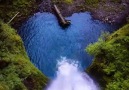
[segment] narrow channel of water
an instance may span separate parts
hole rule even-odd
[[[116,27],[108,24],[103,23],[97,20],[93,20],[93,19],[90,14],[91,13],[86,12],[84,13],[76,13],[69,17],[67,19],[71,20],[71,24],[68,28],[64,29],[63,29],[60,27],[56,18],[53,14],[49,13],[37,13],[33,16],[25,23],[23,25],[20,29],[19,35],[20,34],[24,42],[25,47],[28,54],[31,60],[35,65],[37,67],[47,76],[51,78],[55,77],[57,69],[58,69],[57,64],[61,57],[65,57],[69,59],[70,61],[68,62],[78,62],[78,69],[82,71],[86,69],[91,63],[92,61],[92,57],[87,54],[85,50],[86,46],[91,43],[96,42],[102,31],[107,31],[111,32],[116,29]]]

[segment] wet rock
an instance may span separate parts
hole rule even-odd
[[[56,5],[57,3],[57,7],[58,5],[60,9],[62,14],[66,17],[71,15],[76,12],[80,12],[89,11],[91,12],[95,20],[96,19],[101,20],[108,23],[116,24],[120,24],[126,21],[127,14],[128,16],[129,14],[129,9],[128,11],[129,5],[129,0],[121,0],[120,2],[114,1],[116,2],[109,1],[111,0],[107,1],[105,0],[104,2],[100,1],[98,3],[94,4],[94,3],[90,5],[88,4],[86,4],[85,0],[75,0],[73,3],[69,4],[66,3],[62,1],[58,0],[55,1],[57,2],[54,2]],[[42,4],[40,5],[41,7],[41,11],[44,12],[44,11],[47,12],[45,11],[50,12],[54,12],[50,9],[51,7],[51,6],[53,3],[53,1],[54,0],[49,1],[51,0],[44,0]],[[109,18],[111,20],[108,20]],[[107,18],[108,16],[108,19]]]

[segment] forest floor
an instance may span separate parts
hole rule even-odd
[[[16,0],[10,1],[11,2],[5,0],[1,0],[0,3],[0,19],[2,19],[6,24],[17,12],[21,12],[18,15],[10,24],[11,25],[16,29],[18,29],[21,25],[24,22],[35,13],[38,12],[49,12],[53,13],[53,9],[52,9],[54,4],[56,4],[59,8],[63,16],[66,17],[70,16],[74,13],[77,13],[89,11],[95,20],[96,19],[101,20],[101,21],[113,24],[122,24],[126,22],[126,18],[129,17],[129,0],[38,0],[30,1],[24,0],[21,2]]]
[[[64,0],[66,1],[58,0],[44,0],[40,6],[40,11],[47,12],[53,12],[52,9],[52,5],[55,4],[58,6],[61,11],[61,12],[65,17],[70,16],[74,13],[77,12],[83,12],[87,11],[91,12],[91,13],[94,18],[94,19],[98,19],[108,23],[115,24],[120,24],[126,21],[126,17],[128,17],[129,15],[129,0],[101,0],[97,2],[94,2],[98,0],[89,1],[91,0],[89,0],[85,1],[87,0]],[[70,1],[72,2],[69,2]]]
[[[14,17],[12,16],[16,16],[14,15],[19,12],[19,14],[15,17],[11,23],[8,23],[16,29],[16,30],[20,27],[23,22],[24,22],[31,16],[35,13],[38,12],[38,5],[42,2],[39,0],[32,0],[34,1],[26,0],[21,0],[23,1],[15,0],[8,0],[10,1],[6,0],[0,0],[0,19],[6,23],[7,23]]]

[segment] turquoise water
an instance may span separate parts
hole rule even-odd
[[[71,24],[68,28],[64,29],[60,27],[56,18],[53,14],[49,13],[37,13],[33,16],[25,23],[22,26],[19,33],[23,39],[26,50],[31,60],[34,64],[37,67],[47,76],[51,78],[52,78],[55,76],[57,68],[57,62],[62,59],[59,58],[64,57],[65,57],[72,61],[68,61],[78,63],[78,65],[79,69],[83,71],[87,67],[91,64],[92,60],[92,57],[87,54],[85,50],[86,46],[91,43],[96,42],[98,38],[101,34],[101,32],[107,31],[111,32],[116,29],[116,27],[108,24],[103,23],[97,20],[95,20],[91,17],[90,13],[86,12],[84,13],[76,13],[71,16],[72,17],[67,17],[67,19],[71,20]]]

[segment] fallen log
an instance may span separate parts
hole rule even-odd
[[[7,24],[10,24],[19,13],[18,11],[9,21]]]
[[[57,18],[59,22],[62,27],[66,27],[70,25],[70,23],[71,25],[70,20],[66,20],[63,16],[60,11],[56,5],[52,6],[54,7],[54,11]]]

